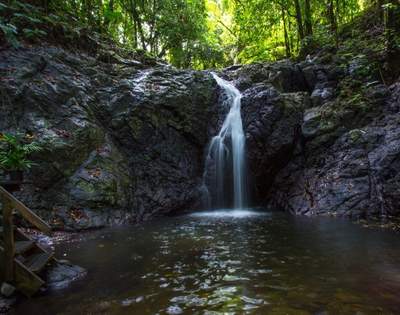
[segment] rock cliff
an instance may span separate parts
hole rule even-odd
[[[180,71],[163,64],[149,66],[129,59],[108,64],[87,55],[68,52],[59,48],[37,47],[1,52],[0,59],[2,105],[1,132],[21,132],[30,134],[42,144],[44,150],[32,158],[38,163],[27,176],[26,183],[19,195],[25,202],[59,228],[87,228],[131,221],[136,222],[157,214],[174,211],[186,210],[199,204],[199,186],[201,182],[203,163],[203,152],[212,130],[216,99],[216,84],[207,72]]]
[[[165,64],[148,64],[120,58],[107,61],[54,47],[27,47],[0,51],[1,94],[2,102],[0,129],[3,133],[18,131],[33,135],[45,149],[32,158],[38,163],[27,175],[27,180],[18,196],[58,228],[89,228],[128,222],[137,222],[156,215],[193,209],[201,207],[201,189],[204,157],[209,139],[216,133],[227,110],[220,106],[223,95],[208,72],[175,69]],[[400,82],[387,86],[380,83],[375,74],[365,75],[361,70],[366,60],[329,58],[326,52],[298,63],[287,61],[231,67],[220,72],[221,76],[233,81],[242,93],[242,114],[247,141],[246,146],[253,205],[261,205],[305,215],[330,214],[353,217],[372,215],[399,215],[400,208]]]

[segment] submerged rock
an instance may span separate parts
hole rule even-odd
[[[1,297],[0,295],[0,314],[9,314],[11,309],[16,302],[17,302],[17,298],[15,297],[5,298],[7,297]]]
[[[13,285],[9,284],[10,283],[3,282],[1,285],[0,291],[3,296],[8,297],[12,296],[15,293],[16,289]]]
[[[175,315],[182,314],[183,312],[183,310],[178,306],[170,306],[166,309],[166,313],[170,315]]]
[[[48,289],[52,290],[63,289],[67,287],[74,281],[81,279],[86,276],[87,272],[84,268],[72,264],[67,261],[60,260],[54,265],[48,269],[46,276],[47,280],[46,284]]]
[[[240,298],[243,302],[254,305],[258,305],[267,304],[267,302],[266,302],[262,299],[258,299],[252,298],[245,296],[241,296]]]

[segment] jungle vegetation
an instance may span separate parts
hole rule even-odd
[[[334,47],[340,45],[342,31],[362,14],[369,10],[375,17],[376,24],[370,27],[382,28],[387,37],[388,45],[397,49],[399,44],[395,39],[396,17],[399,11],[399,0],[393,0],[33,0],[25,1],[10,0],[0,2],[0,28],[2,35],[1,44],[7,43],[17,47],[21,41],[55,40],[61,37],[73,43],[77,37],[94,32],[100,37],[109,39],[116,45],[125,49],[150,55],[167,61],[177,67],[200,69],[261,61],[271,61],[288,58],[304,57],[316,47],[327,45]]]

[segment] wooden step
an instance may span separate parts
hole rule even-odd
[[[29,236],[20,229],[19,228],[15,228],[14,231],[15,239],[18,241],[25,241],[32,240],[30,236]]]
[[[34,226],[47,235],[51,235],[51,227],[36,214],[27,207],[13,195],[0,186],[0,207],[2,211],[0,211],[0,282],[5,281],[12,283],[23,293],[28,296],[32,295],[40,289],[45,283],[41,278],[39,272],[53,259],[53,254],[41,246],[24,233],[14,226],[17,221],[13,222],[13,215],[17,213]]]
[[[29,297],[36,293],[45,283],[43,279],[42,279],[17,260],[15,260],[15,277],[16,287],[24,294]]]
[[[16,241],[15,244],[15,251],[16,255],[22,254],[34,247],[35,243],[33,240],[29,240],[27,241]]]
[[[53,253],[44,252],[40,252],[40,253],[35,254],[30,257],[25,261],[23,263],[29,270],[36,273],[42,270],[53,256]]]
[[[44,280],[30,270],[18,259],[14,259],[15,275],[15,284],[19,291],[23,292],[27,296],[31,296],[37,292],[45,283]],[[4,259],[4,248],[0,245],[0,261]]]

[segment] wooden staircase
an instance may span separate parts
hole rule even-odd
[[[50,226],[0,185],[0,199],[3,211],[1,219],[3,224],[0,228],[0,256],[0,279],[15,286],[20,291],[25,295],[30,296],[37,292],[45,283],[41,276],[41,273],[47,265],[55,259],[53,253],[45,249],[16,227],[13,223],[13,217],[14,211],[18,211],[22,217],[41,231],[48,235],[52,234]]]

